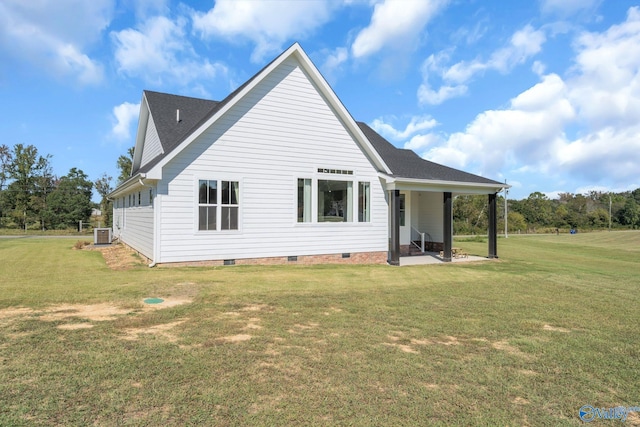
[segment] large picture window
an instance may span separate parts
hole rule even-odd
[[[349,222],[353,221],[352,214],[353,186],[353,182],[349,181],[318,180],[318,222]]]

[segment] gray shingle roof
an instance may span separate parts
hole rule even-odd
[[[268,67],[279,58],[276,57],[250,78],[221,101],[214,101],[150,91],[145,91],[150,112],[154,120],[163,149],[164,153],[137,170],[132,171],[132,175],[139,172],[147,172],[183,141],[230,101]],[[180,123],[176,122],[176,109],[180,109],[182,119]]]
[[[502,183],[486,178],[432,162],[421,158],[414,152],[410,150],[397,148],[366,124],[362,122],[357,122],[357,124],[387,165],[391,170],[394,177],[415,179],[445,181],[466,183],[489,184],[503,185]]]
[[[177,147],[183,140],[197,129],[220,109],[252,80],[253,77],[221,102],[150,91],[145,91],[146,98],[163,148],[164,153],[134,172],[147,172],[165,156]],[[390,169],[394,177],[402,178],[496,185],[504,185],[499,182],[422,159],[414,151],[397,148],[363,122],[357,122],[360,129]],[[176,121],[176,109],[180,110],[180,122]]]

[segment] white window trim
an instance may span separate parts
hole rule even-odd
[[[232,234],[241,234],[243,227],[243,216],[244,194],[244,182],[242,178],[232,175],[211,176],[209,175],[194,176],[194,182],[193,186],[194,190],[193,200],[194,210],[193,219],[194,235],[206,235],[213,234],[217,235]],[[200,180],[217,181],[217,187],[216,196],[217,200],[216,207],[216,230],[199,230],[199,184]],[[222,230],[222,206],[237,206],[235,205],[222,205],[222,193],[221,188],[222,186],[221,181],[231,181],[238,182],[239,189],[238,210],[238,228],[233,230]]]
[[[315,167],[315,172],[311,174],[299,174],[292,178],[292,187],[294,196],[293,201],[293,224],[297,227],[308,227],[315,226],[328,227],[332,226],[345,227],[353,226],[362,227],[371,227],[374,221],[373,206],[373,189],[374,181],[373,177],[361,178],[355,171],[352,175],[341,174],[319,173]],[[347,181],[352,182],[352,199],[351,207],[353,220],[340,222],[318,222],[318,180],[341,181]],[[298,208],[298,179],[311,179],[311,222],[298,222],[297,210]],[[359,182],[368,182],[370,195],[370,207],[369,221],[363,222],[358,221]]]

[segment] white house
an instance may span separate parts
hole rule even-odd
[[[131,176],[108,196],[114,201],[113,235],[149,259],[151,263],[227,264],[246,263],[317,263],[334,262],[398,264],[400,255],[406,253],[414,240],[423,249],[444,250],[444,260],[451,260],[452,234],[452,198],[458,194],[487,194],[490,214],[489,257],[497,257],[495,196],[505,184],[423,160],[411,151],[396,148],[365,124],[355,121],[299,45],[294,44],[226,98],[219,102],[147,91],[143,92]]]

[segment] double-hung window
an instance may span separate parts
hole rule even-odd
[[[217,218],[217,180],[199,180],[199,200],[198,204],[199,214],[199,230],[216,230]]]
[[[238,230],[239,226],[239,181],[199,180],[198,201],[198,230],[207,230],[211,231],[220,230]]]
[[[222,208],[221,221],[221,230],[238,230],[239,188],[239,183],[236,181],[221,181],[221,199]]]

